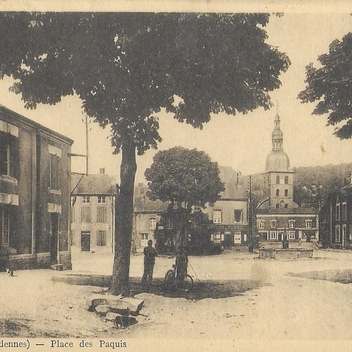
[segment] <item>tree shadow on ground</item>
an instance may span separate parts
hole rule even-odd
[[[17,337],[22,337],[34,338],[38,337],[45,338],[53,338],[58,337],[65,338],[69,338],[70,334],[66,333],[52,332],[48,333],[44,331],[40,331],[33,329],[30,325],[32,320],[23,318],[19,319],[13,318],[7,318],[0,321],[0,329],[2,337],[8,337],[12,338]]]
[[[330,270],[314,271],[299,273],[287,273],[288,276],[299,277],[308,279],[319,280],[324,280],[339,283],[348,284],[352,283],[352,270],[350,269],[341,270],[335,269],[337,270]]]
[[[231,297],[242,295],[247,291],[257,289],[263,286],[263,282],[252,280],[219,280],[195,281],[192,289],[188,291],[179,289],[169,290],[165,288],[163,279],[159,278],[153,280],[153,284],[151,289],[144,289],[140,283],[140,278],[130,278],[130,288],[132,296],[145,292],[154,294],[158,296],[177,298],[183,298],[193,300],[199,300],[209,298],[213,299]],[[103,288],[108,288],[111,280],[111,276],[91,274],[65,274],[65,275],[54,277],[53,280],[73,285],[82,285],[95,286]]]

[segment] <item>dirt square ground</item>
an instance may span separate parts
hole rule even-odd
[[[113,262],[112,254],[100,255],[93,253],[73,253],[73,270],[63,272],[48,270],[17,271],[12,278],[0,272],[1,336],[8,338],[113,339],[148,341],[163,339],[203,344],[205,340],[224,341],[305,341],[311,343],[315,341],[352,341],[352,284],[352,252],[316,250],[312,259],[280,260],[260,260],[257,253],[226,252],[220,255],[189,257],[189,273],[193,276],[195,284],[191,292],[176,294],[165,292],[162,281],[166,271],[172,266],[174,258],[158,257],[154,272],[154,284],[152,292],[142,292],[139,282],[143,269],[143,255],[132,256],[130,273],[132,290],[135,297],[145,301],[141,314],[137,317],[138,323],[125,329],[119,329],[88,311],[89,300],[94,292],[99,292],[108,286]]]

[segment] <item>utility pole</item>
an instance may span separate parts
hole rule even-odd
[[[253,215],[252,210],[253,212],[252,205],[252,177],[250,174],[249,179],[249,190],[248,209],[248,216],[249,236],[249,252],[253,252],[254,248],[254,241],[252,228],[253,226]]]
[[[88,170],[89,162],[88,164],[89,154],[89,145],[88,138],[89,134],[88,127],[88,117],[86,113],[85,117],[86,133],[86,176],[88,176],[89,168]]]

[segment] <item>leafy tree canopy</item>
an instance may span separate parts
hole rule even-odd
[[[194,149],[190,150],[182,147],[175,147],[165,151],[160,151],[154,156],[153,163],[145,172],[145,176],[150,190],[147,194],[150,199],[154,200],[159,199],[163,201],[169,201],[173,203],[185,203],[187,209],[194,205],[204,206],[208,202],[213,203],[220,198],[220,192],[224,191],[224,186],[219,177],[219,168],[217,163],[211,161],[210,157],[205,152]]]
[[[319,101],[318,102],[312,114],[328,114],[328,125],[336,125],[345,121],[345,124],[336,128],[334,134],[341,139],[351,138],[352,134],[352,33],[349,33],[343,37],[341,41],[336,40],[331,43],[329,49],[329,53],[319,56],[318,60],[321,65],[316,69],[311,62],[306,68],[306,82],[307,84],[306,89],[299,93],[298,97],[303,103]]]
[[[102,126],[110,125],[113,133],[112,141],[118,153],[126,137],[133,142],[140,154],[151,147],[155,148],[161,139],[158,130],[158,120],[152,116],[163,108],[172,113],[177,120],[201,128],[204,123],[209,121],[211,113],[225,112],[229,114],[246,113],[258,107],[270,108],[269,92],[281,86],[278,75],[289,67],[287,56],[265,42],[267,35],[263,28],[269,22],[269,14],[220,14],[108,13],[1,13],[0,18],[1,39],[0,76],[13,76],[17,81],[11,90],[21,95],[28,108],[35,108],[38,103],[55,104],[67,95],[78,94],[82,100],[84,110]]]
[[[280,87],[279,75],[288,69],[290,63],[288,57],[276,48],[266,43],[267,35],[264,29],[269,20],[269,14],[129,13],[9,13],[1,12],[0,18],[0,78],[11,75],[16,81],[11,90],[21,96],[27,108],[35,108],[39,103],[56,104],[65,96],[75,94],[80,97],[84,111],[103,127],[111,126],[111,141],[116,153],[122,152],[120,192],[116,208],[116,247],[111,293],[128,293],[129,264],[133,214],[133,191],[136,168],[136,151],[141,155],[150,148],[156,148],[161,139],[158,131],[159,121],[155,115],[163,109],[179,121],[200,128],[210,120],[210,115],[222,112],[229,114],[246,113],[260,107],[268,109],[271,105],[269,92]]]

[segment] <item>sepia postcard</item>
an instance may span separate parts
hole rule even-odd
[[[0,351],[223,351],[349,351],[352,347],[352,121],[352,7],[344,1],[173,1],[86,1],[67,2],[1,1],[0,11]]]

